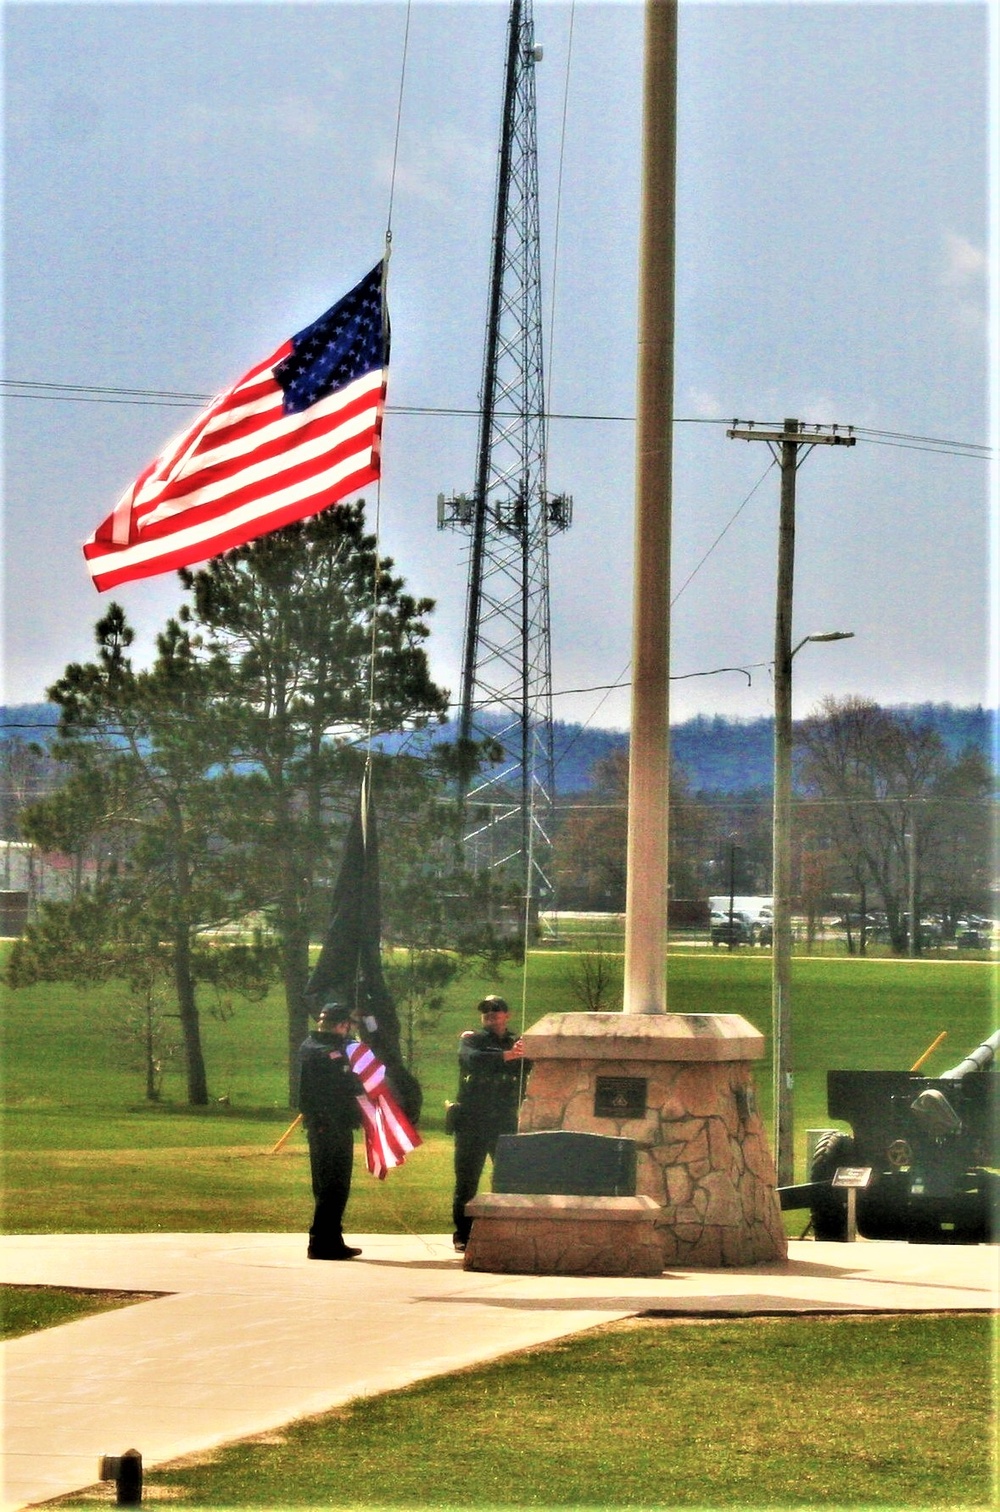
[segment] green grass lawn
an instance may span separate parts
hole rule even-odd
[[[57,1287],[2,1284],[0,1288],[0,1339],[10,1339],[69,1322],[77,1318],[130,1305],[155,1294],[111,1291],[99,1291]]]
[[[747,1321],[613,1326],[514,1359],[381,1397],[148,1477],[149,1497],[200,1507],[665,1507],[981,1507],[989,1503],[990,1353],[985,1319],[963,1318]],[[305,1231],[311,1211],[308,1162],[300,1132],[276,1156],[269,1151],[289,1123],[281,994],[202,1020],[213,1105],[200,1111],[186,1107],[180,1073],[169,1070],[160,1103],[145,1103],[141,1071],[122,1041],[123,989],[46,986],[6,994],[3,1024],[4,1226],[8,1232]],[[994,1028],[994,972],[983,963],[797,958],[793,1007],[799,1170],[807,1128],[825,1126],[825,1072],[831,1068],[907,1068],[943,1028],[950,1036],[926,1070],[943,1071]],[[371,1181],[358,1157],[347,1232],[442,1232],[450,1227],[451,1142],[442,1132],[443,1102],[454,1094],[457,1035],[475,1022],[474,1004],[487,991],[501,991],[529,1025],[548,1012],[578,1009],[568,981],[572,955],[548,948],[529,956],[527,979],[511,968],[497,981],[468,977],[453,985],[440,1021],[420,1038],[417,1069],[425,1090],[424,1143],[385,1183]],[[737,1012],[768,1032],[771,966],[767,955],[685,950],[669,959],[669,1005],[674,1012]],[[770,1073],[766,1057],[755,1074],[764,1118],[770,1118]]]
[[[340,1410],[150,1472],[145,1482],[149,1499],[198,1508],[633,1508],[985,1508],[991,1504],[990,1321],[980,1316],[766,1319],[706,1323],[639,1320],[607,1326],[498,1362],[355,1403]],[[78,1495],[60,1505],[93,1505]]]
[[[4,1020],[4,1228],[9,1232],[292,1230],[305,1228],[310,1210],[308,1167],[301,1133],[276,1157],[268,1153],[288,1123],[283,1007],[278,991],[256,1005],[235,999],[231,1016],[202,1016],[208,1073],[213,1102],[209,1109],[188,1109],[179,1070],[168,1071],[161,1103],[144,1102],[142,1075],[121,1035],[124,989],[114,985],[83,990],[56,983],[6,993]],[[825,1073],[829,1068],[907,1068],[943,1028],[950,1036],[925,1069],[943,1071],[981,1041],[994,1027],[995,970],[985,963],[796,958],[793,982],[795,1101],[798,1171],[805,1171],[805,1129],[826,1126]],[[426,1092],[422,1148],[382,1184],[368,1179],[359,1160],[347,1223],[353,1232],[442,1232],[449,1226],[451,1144],[442,1133],[443,1101],[455,1093],[457,1036],[476,1021],[475,1002],[488,991],[502,991],[511,1003],[514,1022],[534,1023],[546,1012],[577,1009],[569,983],[572,955],[547,949],[529,955],[526,989],[519,969],[509,968],[498,982],[468,976],[452,986],[442,1018],[419,1040],[417,1069]],[[766,1034],[770,1015],[770,962],[766,954],[685,951],[670,956],[668,967],[669,1006],[674,1012],[740,1013]],[[770,1120],[770,1076],[767,1058],[756,1069],[757,1092],[765,1122]]]

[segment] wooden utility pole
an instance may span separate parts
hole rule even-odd
[[[772,858],[773,923],[772,964],[772,1014],[774,1029],[774,1100],[776,1125],[775,1154],[778,1185],[792,1184],[794,1180],[793,1073],[790,1006],[791,988],[791,899],[792,629],[798,420],[786,418],[781,445],[781,471],[774,653],[774,748]]]
[[[666,1012],[666,950],[668,899],[670,567],[675,225],[677,0],[646,0],[643,151],[638,354],[632,675],[624,980],[624,1013],[655,1014]]]
[[[736,425],[727,431],[728,438],[767,441],[780,464],[781,474],[774,654],[774,750],[772,860],[773,923],[772,964],[772,1011],[775,1154],[778,1186],[794,1183],[793,1065],[791,1023],[791,804],[792,782],[792,659],[805,642],[845,639],[854,633],[838,631],[809,635],[793,647],[792,636],[796,482],[800,448],[806,447],[805,456],[816,445],[855,445],[855,437],[834,427],[811,427],[803,431],[797,418],[786,419],[781,430]]]
[[[911,801],[909,808],[905,838],[907,847],[907,886],[908,910],[907,954],[909,958],[914,958],[918,953],[920,948],[917,900],[917,832],[916,803]]]

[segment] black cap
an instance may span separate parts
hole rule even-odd
[[[325,1017],[334,1022],[343,1022],[351,1019],[351,1010],[348,1005],[338,999],[329,999],[320,1005],[316,1013],[317,1020]]]
[[[495,995],[490,995],[481,1000],[478,1006],[479,1013],[486,1013],[492,1011],[500,1011],[509,1013],[510,1009],[508,1004],[502,997]]]

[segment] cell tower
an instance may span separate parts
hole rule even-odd
[[[548,877],[549,823],[554,795],[548,538],[571,525],[572,501],[567,494],[550,496],[547,491],[534,67],[543,54],[535,44],[531,0],[511,0],[475,488],[473,494],[438,499],[438,525],[470,534],[469,565],[459,733],[466,742],[489,738],[503,750],[503,760],[474,774],[463,793],[468,854],[475,865],[503,868],[532,900],[552,893]]]

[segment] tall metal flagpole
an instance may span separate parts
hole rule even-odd
[[[643,146],[638,365],[632,681],[625,948],[624,1013],[656,1014],[666,1012],[666,946],[668,907],[669,665],[670,633],[670,562],[675,230],[677,0],[646,0]]]
[[[637,1154],[636,1192],[658,1207],[649,1253],[636,1235],[617,1245],[616,1274],[659,1274],[665,1264],[739,1265],[786,1258],[787,1246],[747,1064],[763,1054],[764,1036],[736,1014],[683,1015],[667,1012],[666,986],[669,735],[668,721],[676,123],[677,0],[646,0],[637,431],[632,703],[627,878],[624,1012],[550,1014],[525,1031],[525,1052],[532,1066],[519,1118],[519,1134],[531,1136],[555,1128],[568,1133],[604,1134],[610,1118],[642,1117],[649,1132]],[[513,1244],[524,1244],[516,1264],[548,1275],[565,1266],[566,1227],[540,1212],[531,1222],[531,1239],[503,1239],[504,1254],[491,1257],[488,1232],[478,1248],[477,1218],[466,1268],[509,1269]],[[677,1116],[725,1131],[705,1144],[706,1157],[686,1165],[676,1152]],[[692,1079],[675,1075],[681,1066],[698,1070]],[[621,1077],[622,1061],[638,1074]]]

